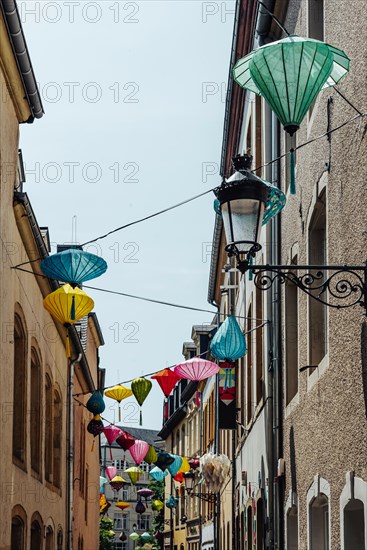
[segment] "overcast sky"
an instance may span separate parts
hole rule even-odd
[[[48,226],[52,243],[85,242],[114,228],[165,208],[218,185],[225,101],[233,26],[234,2],[166,1],[130,1],[18,2],[30,54],[46,112],[42,119],[21,127],[21,140],[27,180],[24,189],[29,195],[40,226]],[[175,210],[117,233],[85,249],[103,256],[110,266],[106,275],[89,283],[95,286],[206,309],[210,258],[208,252],[212,239],[214,223],[213,195],[209,194]],[[105,346],[100,350],[101,366],[106,369],[106,384],[110,385],[172,365],[182,360],[182,342],[190,340],[192,324],[211,323],[211,314],[186,311],[94,291],[87,291],[95,301],[95,308],[105,339]],[[143,409],[144,427],[159,429],[162,423],[162,393],[155,381]],[[131,399],[123,405],[123,424],[137,426],[137,408]],[[105,418],[114,419],[113,402],[106,398]]]

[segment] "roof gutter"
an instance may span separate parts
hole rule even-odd
[[[30,123],[34,122],[34,118],[42,118],[44,111],[35,76],[25,38],[18,9],[15,0],[0,0],[0,8],[2,12],[10,41],[21,79],[23,84],[27,99],[32,115],[26,122]]]

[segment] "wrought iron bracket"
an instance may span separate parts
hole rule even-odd
[[[196,497],[204,501],[214,503],[216,498],[216,493],[198,493],[190,491],[189,493],[187,490],[188,495],[191,497]]]
[[[242,265],[238,260],[237,267],[243,274],[251,269],[254,285],[261,290],[268,290],[275,284],[294,284],[302,291],[315,300],[329,307],[343,309],[358,305],[365,307],[365,313],[367,317],[367,259],[365,265],[360,266],[338,265],[277,265],[273,266],[269,265]]]

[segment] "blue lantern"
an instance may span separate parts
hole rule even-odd
[[[169,496],[165,502],[167,508],[172,509],[173,509],[177,508],[178,502],[178,498],[174,497],[172,496],[173,495]]]
[[[218,360],[224,360],[233,361],[242,357],[247,353],[247,348],[245,339],[241,329],[236,319],[233,315],[229,315],[225,320],[215,334],[210,345],[211,354]]]
[[[171,456],[174,458],[174,462],[168,466],[167,468],[171,475],[174,476],[176,475],[181,467],[183,460],[181,456],[172,454]]]
[[[62,252],[51,255],[42,260],[41,265],[41,269],[46,276],[60,281],[67,282],[74,287],[84,282],[102,275],[107,269],[107,264],[104,259],[82,250],[72,248]]]
[[[157,481],[161,481],[168,475],[168,471],[167,470],[163,471],[157,466],[153,468],[152,468],[149,473],[150,476]]]
[[[101,393],[97,390],[93,392],[91,396],[88,400],[86,404],[86,408],[92,413],[95,415],[98,415],[102,413],[105,409],[105,404]]]

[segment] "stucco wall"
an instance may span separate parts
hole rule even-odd
[[[362,356],[366,354],[363,309],[356,307],[344,310],[328,309],[329,350],[324,373],[319,369],[311,376],[318,378],[311,389],[311,378],[309,369],[299,374],[299,392],[285,416],[284,431],[284,453],[286,464],[286,482],[285,493],[287,498],[291,489],[297,493],[299,505],[299,549],[307,549],[307,493],[317,473],[330,484],[330,548],[337,550],[340,546],[340,520],[339,499],[345,483],[346,471],[353,470],[357,476],[367,481],[367,455],[366,394],[363,389],[362,369],[366,383],[366,363],[362,364]],[[282,242],[283,264],[290,261],[290,249],[296,243],[299,249],[298,264],[308,264],[307,245],[307,229],[312,211],[312,203],[318,181],[326,184],[327,204],[327,221],[328,263],[362,265],[366,258],[366,233],[367,215],[364,207],[367,198],[366,185],[366,117],[353,122],[331,135],[330,143],[324,138],[297,151],[297,194],[289,197],[282,218]],[[365,7],[363,2],[332,1],[325,0],[325,41],[344,50],[351,59],[351,71],[340,84],[340,89],[362,112],[367,109],[366,76],[367,52],[364,27]],[[323,91],[316,103],[311,119],[306,118],[297,134],[297,145],[324,133],[327,128],[327,100],[332,95],[331,116],[331,129],[355,115],[355,111],[331,88]],[[308,318],[307,296],[299,292],[299,353],[298,368],[309,364],[307,332]],[[307,1],[290,2],[290,12],[285,24],[290,31],[302,36],[307,36]],[[326,161],[330,164],[330,170],[322,176]]]

